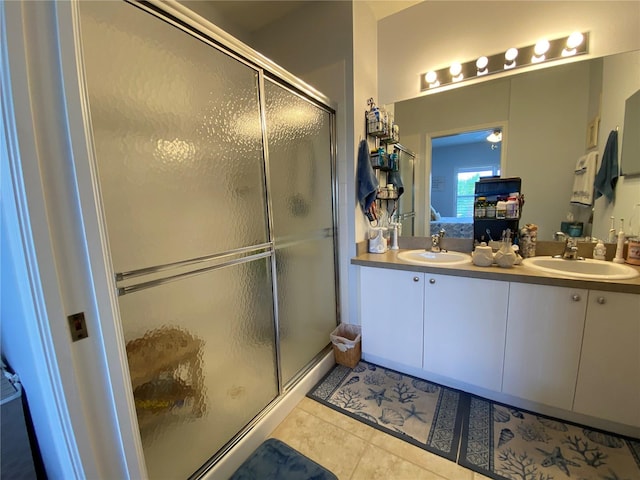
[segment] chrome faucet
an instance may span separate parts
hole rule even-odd
[[[440,229],[440,231],[436,234],[431,235],[431,251],[434,252],[440,252],[445,250],[443,249],[442,248],[442,241],[446,234],[445,230],[444,229]]]
[[[569,260],[578,260],[583,258],[578,257],[578,253],[577,238],[569,236],[562,232],[557,232],[553,235],[555,240],[564,240],[565,243],[564,248],[562,255],[556,255],[555,258],[561,258]]]

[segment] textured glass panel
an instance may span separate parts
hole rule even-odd
[[[125,2],[80,2],[83,46],[98,169],[114,269],[119,272],[168,263],[264,242],[267,238],[261,129],[256,72],[245,65],[145,12]]]
[[[333,248],[333,237],[320,240],[310,240],[276,251],[278,287],[278,296],[281,366],[283,381],[288,381],[329,343],[329,335],[336,325],[336,309]]]
[[[268,80],[265,84],[266,114],[268,139],[271,197],[276,238],[302,234],[333,226],[332,207],[332,189],[330,139],[331,126],[329,113]]]
[[[146,462],[150,478],[187,478],[238,432],[277,395],[277,380],[275,363],[275,339],[269,258],[208,272],[125,295],[119,298],[131,375]]]
[[[265,81],[265,93],[272,212],[276,250],[279,324],[282,380],[286,384],[329,343],[329,335],[336,325],[336,310],[332,205],[331,138],[331,118],[329,113],[270,81]],[[330,238],[322,238],[326,228]]]
[[[126,2],[80,2],[84,54],[99,178],[114,269],[119,272],[166,264],[266,242],[268,238],[264,184],[263,154],[256,71]],[[270,259],[261,259],[204,273],[121,296],[119,303],[146,463],[150,478],[187,478],[234,436],[278,394]],[[171,275],[177,272],[169,270],[161,274]]]

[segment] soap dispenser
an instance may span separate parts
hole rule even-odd
[[[472,254],[472,261],[474,265],[485,267],[490,266],[494,263],[494,258],[492,248],[483,241],[480,245],[476,246]]]
[[[602,260],[602,261],[606,260],[606,247],[602,241],[603,240],[598,240],[598,241],[593,251],[593,259],[598,260]]]

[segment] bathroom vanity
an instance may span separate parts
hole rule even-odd
[[[360,269],[360,320],[362,327],[362,350],[364,359],[383,366],[516,406],[638,437],[640,433],[640,276],[626,280],[589,280],[550,275],[521,265],[506,269],[495,267],[478,267],[471,264],[448,266],[414,265],[398,258],[398,252],[390,251],[384,254],[361,254],[350,261]]]

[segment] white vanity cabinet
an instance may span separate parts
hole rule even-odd
[[[640,295],[592,290],[589,295],[582,350],[573,411],[617,422],[640,427]]]
[[[360,267],[360,318],[362,330],[362,350],[364,358],[380,362],[398,364],[422,369],[423,324],[424,273],[388,269]]]
[[[511,282],[502,392],[525,399],[568,410],[572,409],[581,348],[588,294],[589,290]]]
[[[509,289],[509,282],[444,275],[425,274],[425,307],[424,350],[424,370],[462,382],[500,392],[502,372]]]

